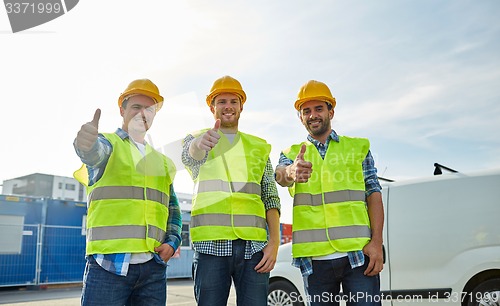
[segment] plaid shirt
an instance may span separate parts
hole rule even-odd
[[[368,151],[367,155],[362,164],[365,186],[365,193],[367,197],[374,192],[381,192],[381,187],[378,181],[377,170],[375,167],[373,158],[370,151]],[[333,129],[331,133],[324,144],[320,142],[308,135],[307,140],[315,145],[323,159],[324,159],[330,140],[337,142],[341,141],[339,137]],[[309,275],[313,273],[312,264],[312,259],[308,256],[303,258],[293,258],[292,265],[300,268],[303,276]],[[348,252],[347,254],[352,268],[358,267],[364,265],[364,255],[361,249],[358,251]],[[291,160],[282,153],[280,155],[278,167],[283,166],[287,166],[293,164],[293,160]]]
[[[269,158],[265,167],[261,183],[262,191],[261,198],[265,206],[266,211],[275,208],[279,211],[281,207],[276,185],[274,178],[274,172]],[[196,252],[217,256],[232,256],[232,240],[219,240],[215,241],[209,241],[193,242],[193,246]],[[203,159],[199,161],[192,158],[189,153],[189,149],[191,142],[195,139],[194,136],[189,134],[185,138],[183,142],[182,161],[185,166],[191,170],[192,178],[196,179],[199,173],[200,168],[206,161],[208,156],[208,152]],[[245,259],[250,259],[252,255],[262,250],[267,244],[267,242],[255,241],[247,241],[245,251]]]
[[[93,185],[102,177],[109,158],[112,153],[113,149],[111,144],[104,136],[99,134],[97,142],[89,152],[83,152],[77,148],[75,139],[74,145],[75,151],[82,161],[87,167],[89,178],[89,186]],[[181,240],[182,219],[177,197],[172,184],[170,185],[169,214],[167,224],[165,243],[169,244],[175,251],[180,246]],[[131,257],[131,253],[119,253],[115,254],[92,254],[100,266],[112,273],[123,276],[127,275]],[[130,136],[123,130],[118,128],[115,133],[123,140]],[[166,265],[157,253],[154,253],[153,256],[156,261],[161,264]]]

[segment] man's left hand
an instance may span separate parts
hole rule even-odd
[[[383,268],[383,255],[382,244],[374,241],[370,241],[363,249],[363,253],[369,257],[369,263],[367,268],[364,273],[365,275],[370,276],[374,276],[381,272]]]
[[[166,243],[163,244],[157,247],[154,248],[155,252],[157,252],[164,262],[168,262],[168,260],[172,257],[175,252],[175,251],[173,248],[173,247]]]
[[[279,244],[269,242],[266,246],[262,251],[263,253],[263,257],[261,261],[256,265],[255,270],[259,273],[268,273],[274,268],[276,261],[278,250]]]

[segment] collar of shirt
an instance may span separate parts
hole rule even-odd
[[[325,144],[323,144],[319,141],[313,138],[310,134],[307,136],[307,140],[311,142],[318,150],[322,158],[325,156],[330,140],[332,140],[336,142],[339,142],[339,137],[336,132],[332,129],[331,133],[330,134],[327,138]]]
[[[339,137],[337,133],[332,129],[331,133],[330,134],[327,138],[326,143],[323,145],[327,148],[330,141],[331,140],[335,140],[333,141],[339,142]],[[322,143],[315,139],[309,134],[307,137],[307,140],[314,144],[317,148]]]
[[[121,128],[116,128],[118,129],[114,132],[123,140],[130,137],[128,133]]]
[[[123,140],[129,138],[132,143],[139,144],[132,139],[128,133],[121,128],[116,128],[118,129],[114,132]],[[144,139],[144,145],[148,144],[147,143],[146,139],[145,141]]]

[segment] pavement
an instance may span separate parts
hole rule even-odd
[[[0,305],[5,306],[80,306],[81,284],[66,284],[62,285],[50,285],[46,288],[15,287],[5,288],[0,288]],[[167,306],[197,306],[193,294],[193,279],[169,279],[167,282]],[[227,305],[236,306],[234,289],[232,288]]]

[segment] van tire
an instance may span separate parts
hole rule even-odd
[[[468,297],[468,301],[467,306],[492,305],[500,305],[500,278],[494,278],[485,281],[476,286],[470,293]]]

